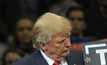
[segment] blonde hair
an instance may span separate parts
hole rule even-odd
[[[32,36],[33,46],[37,48],[38,49],[40,49],[40,47],[38,43],[38,42],[42,42],[46,44],[47,43],[52,39],[52,36],[62,33],[69,33],[72,29],[72,28],[69,21],[67,21],[69,20],[65,18],[52,13],[46,13],[40,17],[36,22],[34,25],[32,33]]]

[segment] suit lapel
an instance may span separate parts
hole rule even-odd
[[[36,62],[35,61],[36,64],[34,65],[48,65],[47,61],[46,61],[42,55],[39,50],[38,50],[31,55],[35,58]]]
[[[68,55],[66,58],[68,65],[73,65],[73,62],[69,57]]]

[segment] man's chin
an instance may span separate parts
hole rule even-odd
[[[70,53],[70,51],[66,51],[68,52],[63,53],[59,59],[56,59],[56,61],[60,61],[66,58]]]

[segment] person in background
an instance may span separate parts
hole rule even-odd
[[[67,11],[66,16],[70,21],[71,19],[71,24],[73,27],[73,31],[72,29],[71,34],[72,32],[70,40],[72,45],[71,48],[71,49],[75,49],[82,50],[82,46],[81,43],[89,42],[94,41],[97,39],[95,37],[91,37],[87,36],[86,29],[87,31],[87,25],[86,20],[87,22],[85,10],[81,7],[75,7],[77,6],[73,7],[72,7]]]
[[[65,18],[52,13],[46,13],[40,17],[36,22],[34,25],[32,32],[32,37],[33,43],[36,49],[37,48],[38,50],[34,52],[34,53],[19,60],[14,63],[13,65],[61,65],[59,64],[64,65],[84,65],[83,57],[82,52],[83,51],[75,50],[70,50],[71,43],[70,42],[70,38],[69,38],[71,33],[70,33],[72,29],[72,25],[71,27],[69,20]]]
[[[2,65],[13,65],[13,63],[23,57],[24,55],[18,52],[14,49],[9,49],[5,51],[3,55],[2,61]]]
[[[34,52],[35,50],[33,47],[32,42],[31,38],[32,40],[31,35],[31,33],[33,25],[33,22],[31,18],[27,17],[22,17],[17,21],[15,29],[15,34],[13,35],[15,35],[14,39],[15,41],[14,42],[17,49],[22,52],[26,55],[28,55]]]
[[[86,21],[86,16],[84,10],[80,7],[72,7],[67,11],[66,16],[69,20],[70,19],[73,26],[73,28],[71,36],[74,37],[84,37],[85,36],[84,31],[85,30],[87,26]]]

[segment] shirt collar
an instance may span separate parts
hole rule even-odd
[[[52,64],[56,61],[50,58],[44,53],[42,49],[40,49],[40,51],[42,55],[45,59],[49,65],[54,65]],[[68,65],[66,59],[64,59],[60,62],[61,64],[59,65]]]
[[[53,65],[53,64],[55,61],[47,56],[42,50],[41,48],[40,51],[42,55],[48,63],[49,65]]]

